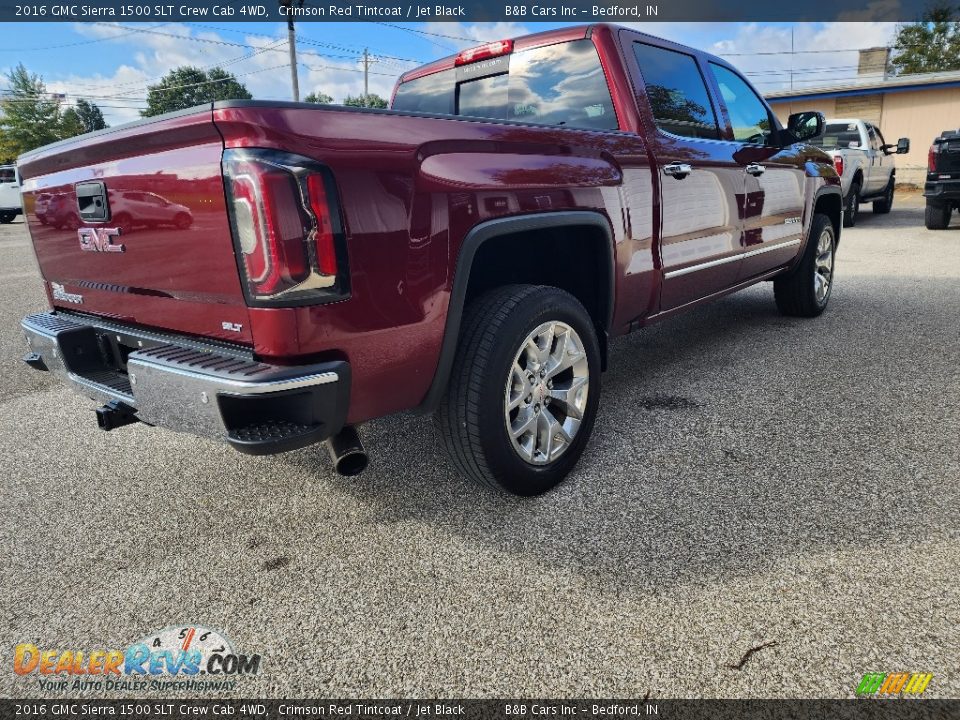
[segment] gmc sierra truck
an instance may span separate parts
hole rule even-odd
[[[878,127],[869,122],[857,119],[828,119],[823,134],[810,143],[821,148],[831,157],[840,176],[845,205],[844,227],[853,227],[856,223],[861,203],[871,201],[874,214],[888,214],[892,208],[896,181],[895,159],[888,156],[909,153],[910,139],[901,137],[895,145],[886,143]]]
[[[355,426],[373,418],[412,409],[432,412],[453,467],[469,478],[521,495],[541,494],[567,475],[581,456],[595,422],[609,340],[761,281],[772,280],[775,302],[783,314],[811,318],[823,312],[830,298],[842,218],[840,181],[828,155],[804,142],[823,131],[821,113],[798,113],[784,127],[743,75],[721,59],[626,28],[596,25],[560,29],[473,48],[400,76],[389,111],[269,101],[221,101],[43,147],[20,158],[26,216],[51,308],[23,320],[30,366],[55,373],[98,403],[97,420],[105,431],[137,421],[225,441],[241,452],[269,455],[325,441],[339,473],[357,474],[368,462]],[[134,193],[160,198],[170,210],[162,222],[130,215]],[[35,207],[39,196],[60,199],[56,222],[40,222]]]

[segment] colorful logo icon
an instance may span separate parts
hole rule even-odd
[[[879,696],[883,697],[906,696],[919,696],[925,691],[933,677],[933,673],[914,673],[901,672],[897,673],[865,673],[856,690],[856,696]]]

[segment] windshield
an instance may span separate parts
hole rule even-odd
[[[399,84],[391,109],[432,114],[449,114],[596,129],[616,129],[618,125],[611,97],[596,49],[590,40],[579,40],[520,51],[512,54],[435,73]]]
[[[810,140],[809,144],[817,147],[829,149],[846,149],[851,147],[851,142],[856,148],[860,146],[861,138],[857,123],[827,123],[824,132],[821,136]]]

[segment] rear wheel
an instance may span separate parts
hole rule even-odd
[[[470,304],[462,325],[462,333],[447,394],[436,413],[436,422],[450,460],[461,474],[483,484],[520,495],[536,495],[553,488],[572,470],[589,440],[598,407],[600,388],[600,354],[596,332],[588,312],[572,295],[552,287],[513,284],[490,291]]]
[[[843,220],[843,227],[851,227],[855,226],[859,214],[860,196],[861,187],[859,182],[854,182],[852,185],[848,194]]]
[[[827,306],[832,291],[835,251],[836,244],[834,228],[828,216],[821,214],[815,214],[810,234],[803,257],[795,270],[788,275],[775,278],[774,283],[775,301],[780,312],[785,315],[801,317],[815,317],[821,314]]]
[[[873,212],[876,214],[885,214],[889,213],[892,207],[893,203],[895,187],[894,186],[895,181],[893,177],[891,177],[885,190],[884,195],[881,199],[873,202]]]
[[[12,223],[16,216],[16,213],[2,213],[0,216],[0,223],[5,224]]]
[[[952,213],[952,205],[948,203],[928,201],[926,202],[925,217],[925,225],[927,229],[936,230],[946,229],[949,225]]]

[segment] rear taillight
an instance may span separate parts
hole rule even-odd
[[[936,172],[937,168],[937,159],[939,152],[939,147],[935,144],[930,147],[928,154],[928,171],[932,173]]]
[[[835,169],[838,175],[842,177],[844,169],[844,161],[842,155],[836,155],[833,159]]]
[[[307,158],[271,150],[251,149],[229,149],[224,152],[223,167],[233,235],[248,302],[252,305],[299,305],[343,298],[348,292],[340,219],[336,209],[334,188],[327,168]]]

